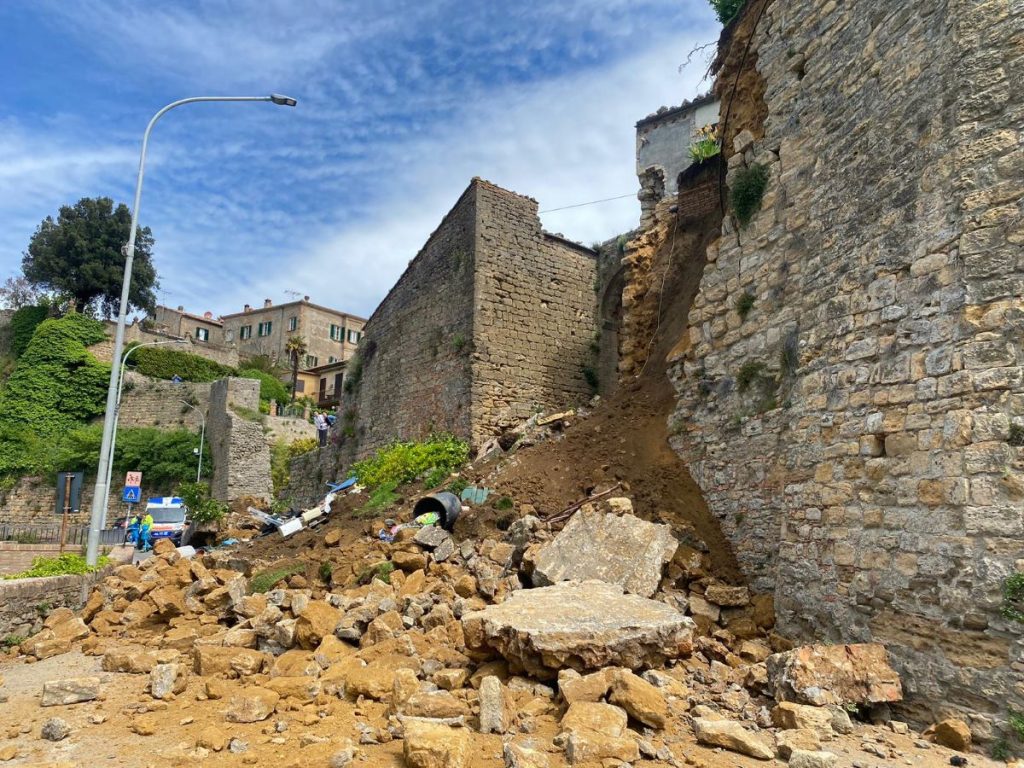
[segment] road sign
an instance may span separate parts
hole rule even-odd
[[[124,485],[127,487],[141,487],[142,472],[138,471],[130,471],[126,473]]]
[[[141,488],[137,486],[125,486],[123,493],[123,501],[129,503],[139,503],[141,498]]]

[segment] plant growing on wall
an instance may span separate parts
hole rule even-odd
[[[701,163],[719,154],[721,150],[717,127],[709,124],[704,126],[698,130],[689,149],[689,154],[692,161],[696,163]]]
[[[728,24],[739,12],[745,4],[745,0],[710,0],[710,3],[714,10],[719,21],[724,25]]]
[[[176,493],[184,502],[189,511],[190,518],[198,523],[209,523],[218,521],[224,517],[228,510],[227,505],[210,497],[209,485],[204,482],[184,482],[179,485]]]
[[[352,470],[362,484],[372,491],[386,485],[396,486],[412,481],[429,471],[439,471],[446,475],[456,471],[469,460],[469,444],[450,435],[440,434],[419,442],[396,442],[382,449],[371,457],[354,464]]]
[[[1008,619],[1019,622],[1024,622],[1024,573],[1015,573],[1005,580],[1002,587],[1003,599],[1001,610],[1002,615]]]
[[[755,163],[745,168],[742,168],[736,172],[730,192],[730,200],[732,208],[737,220],[741,226],[745,226],[759,209],[768,183],[768,169],[763,165]]]
[[[182,380],[196,382],[208,382],[229,376],[235,375],[236,371],[232,368],[193,354],[163,347],[142,347],[130,357],[128,365],[139,373],[154,378],[169,380],[176,376]]]
[[[744,291],[736,300],[735,304],[735,308],[741,319],[741,320],[745,320],[747,316],[752,309],[756,301],[756,298],[754,294],[748,291]]]

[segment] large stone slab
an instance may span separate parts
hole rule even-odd
[[[848,645],[815,645],[803,646],[767,657],[766,663],[769,681],[777,701],[787,701],[818,706],[894,702],[902,700],[902,688],[898,673],[889,665],[885,648],[879,644],[852,644]]]
[[[622,586],[628,592],[646,597],[653,595],[658,588],[664,565],[673,557],[678,545],[669,526],[650,523],[629,514],[619,516],[585,508],[576,513],[557,536],[539,552],[535,560],[532,579],[535,586],[548,586],[562,581],[595,579]]]
[[[552,586],[516,592],[504,602],[467,615],[462,620],[466,643],[472,647],[492,649],[538,678],[555,678],[558,670],[569,667],[581,672],[611,665],[632,668],[661,665],[666,659],[688,655],[692,650],[693,621],[663,603],[624,593],[622,587],[591,579],[583,582],[563,582]]]

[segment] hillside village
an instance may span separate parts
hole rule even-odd
[[[126,357],[99,563],[85,562],[107,394],[117,325],[55,300],[0,312],[0,766],[239,765],[495,768],[749,766],[777,763],[799,768],[1014,765],[1024,754],[1024,396],[1021,338],[1024,292],[1024,100],[1011,84],[1024,75],[1024,9],[1006,1],[900,4],[754,0],[713,3],[721,21],[708,90],[621,120],[635,124],[638,219],[632,228],[595,244],[545,229],[532,193],[473,176],[367,318],[336,306],[327,283],[279,302],[268,297],[226,314],[154,304],[125,328]],[[192,540],[125,543],[133,508],[121,501],[122,474],[141,470],[144,494],[185,498],[194,509]]]

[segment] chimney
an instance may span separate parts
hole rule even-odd
[[[264,308],[268,308],[272,306],[272,301],[269,297],[264,300]]]
[[[179,312],[184,312],[184,306],[182,305],[178,305],[177,310]]]
[[[203,317],[208,320],[212,320],[213,316],[211,311],[205,311]]]
[[[303,301],[308,302],[309,302],[310,298],[307,294],[303,297]]]
[[[248,313],[251,311],[251,307],[249,304],[245,304],[243,310],[244,313]]]

